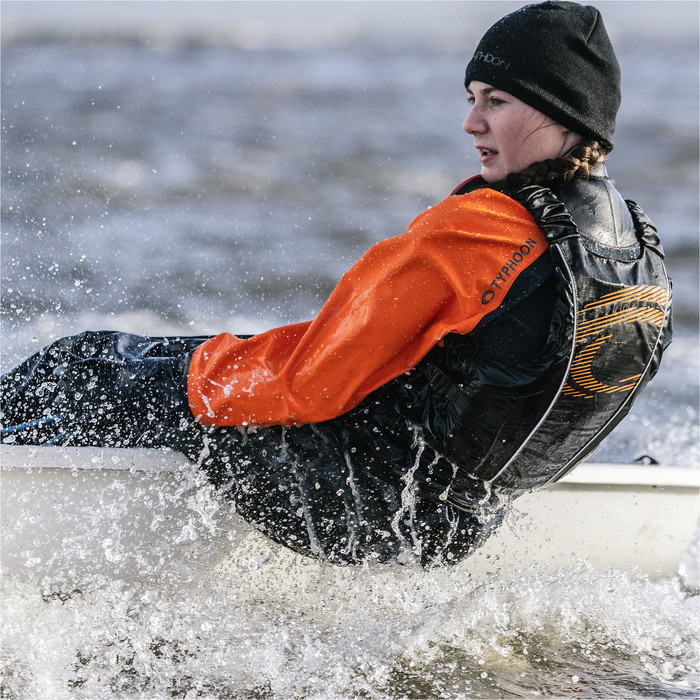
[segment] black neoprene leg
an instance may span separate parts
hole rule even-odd
[[[418,490],[413,491],[394,468],[377,469],[372,459],[354,456],[360,425],[342,420],[293,428],[269,427],[250,433],[237,428],[209,428],[195,422],[187,403],[186,380],[190,353],[207,338],[151,338],[115,332],[90,332],[56,341],[0,379],[0,421],[3,443],[29,444],[87,445],[117,447],[168,447],[182,452],[205,471],[211,481],[234,503],[238,512],[270,537],[295,551],[339,563],[399,560],[414,555],[426,566],[438,561],[455,562],[467,555],[484,531],[476,518]]]
[[[59,340],[25,361],[0,379],[0,419],[3,443],[29,444],[91,445],[121,447],[160,447],[172,442],[174,434],[194,423],[187,404],[186,379],[189,353],[205,338],[151,338],[116,332],[86,332]]]
[[[396,475],[392,477],[387,469],[380,470],[363,457],[357,458],[352,447],[352,432],[349,443],[341,439],[342,427],[334,421],[288,428],[268,427],[249,434],[235,428],[219,428],[206,436],[206,455],[200,462],[211,481],[236,504],[237,511],[272,539],[298,552],[340,564],[418,560],[423,566],[460,561],[481,542],[501,518],[495,518],[485,526],[473,515],[463,512]]]

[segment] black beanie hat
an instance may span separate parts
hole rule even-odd
[[[572,2],[550,1],[523,7],[499,20],[483,36],[466,70],[465,87],[473,80],[481,81],[511,94],[574,132],[597,139],[610,150],[620,100],[620,68],[601,16],[596,8]]]

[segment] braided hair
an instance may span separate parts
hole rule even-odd
[[[508,187],[517,187],[527,185],[542,185],[550,187],[564,186],[574,179],[587,179],[590,173],[590,169],[608,153],[610,149],[607,144],[594,139],[584,139],[572,148],[569,152],[562,156],[533,163],[521,171],[507,175],[502,184]]]

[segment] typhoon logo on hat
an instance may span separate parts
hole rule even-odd
[[[490,53],[485,53],[481,51],[477,51],[474,55],[473,60],[479,60],[492,65],[496,67],[501,67],[507,70],[509,69],[511,64],[500,58]]]

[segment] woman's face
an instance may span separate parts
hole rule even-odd
[[[502,181],[508,174],[520,171],[535,162],[563,155],[573,147],[581,137],[508,93],[482,82],[470,81],[468,88],[469,100],[472,106],[463,124],[463,130],[474,137],[474,144],[479,153],[481,175],[486,182]]]

